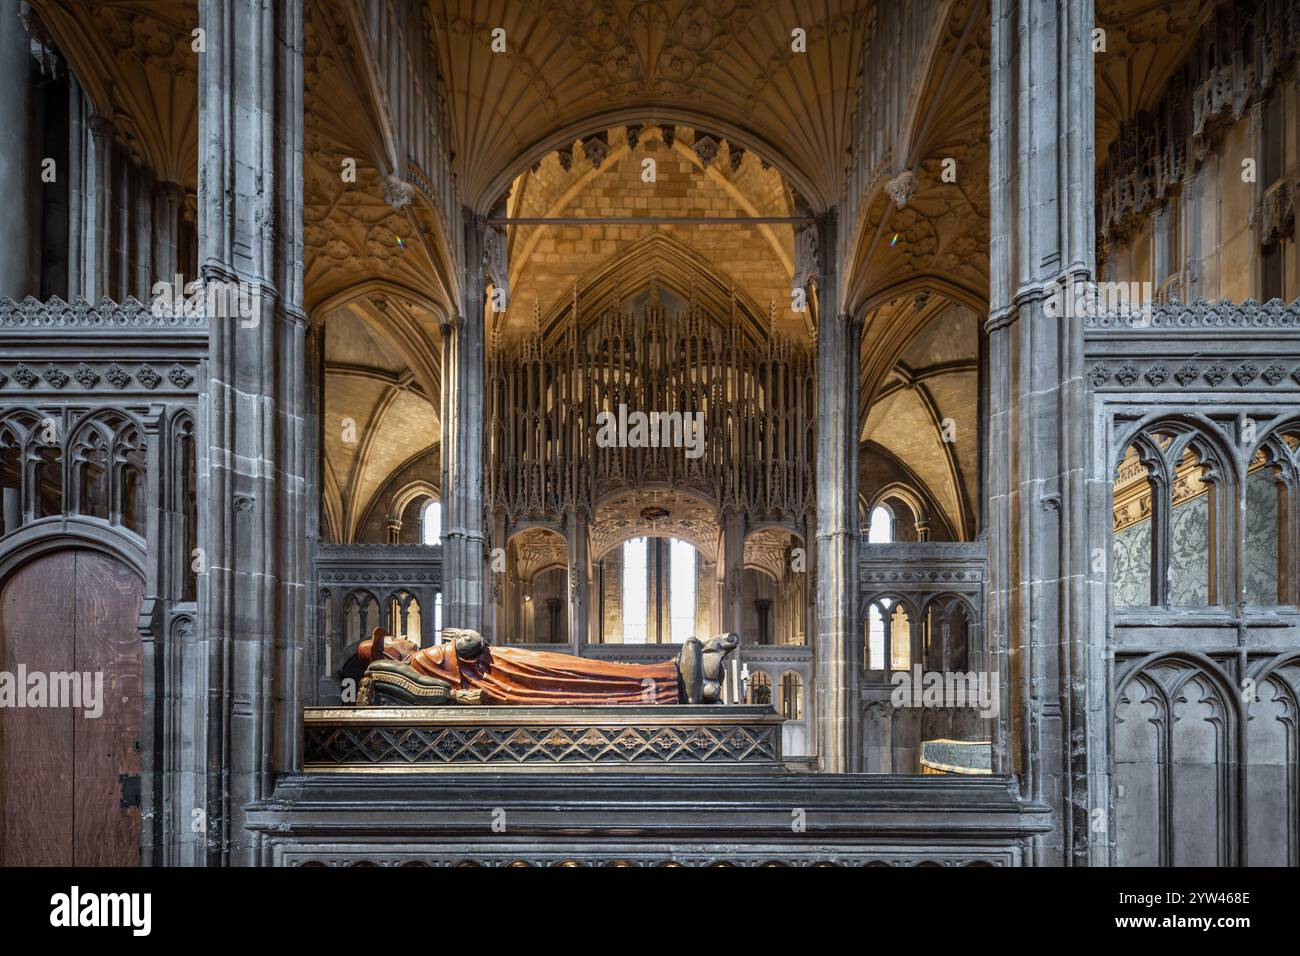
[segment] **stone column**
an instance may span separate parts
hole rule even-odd
[[[29,119],[30,78],[33,65],[29,37],[19,14],[20,3],[16,0],[0,0],[0,128],[4,131],[5,147],[0,150],[0,180],[9,190],[10,201],[4,215],[0,217],[0,295],[19,300],[30,294],[39,294],[38,256],[40,244],[33,204],[41,196],[40,167],[32,162],[37,152],[32,146],[33,129]]]
[[[200,464],[201,538],[208,568],[200,587],[200,640],[207,651],[208,728],[195,753],[207,771],[207,862],[215,864],[266,864],[270,856],[258,837],[244,829],[245,806],[270,795],[274,774],[300,766],[301,673],[306,639],[304,587],[309,504],[305,499],[306,317],[302,310],[302,143],[303,129],[302,0],[199,0],[199,23],[205,32],[207,52],[200,56],[198,228],[202,279],[252,292],[252,315],[230,308],[209,317],[209,372],[201,402],[207,425]]]
[[[994,771],[1016,773],[1022,795],[1052,805],[1061,818],[1051,837],[1035,838],[1035,864],[1104,861],[1105,833],[1090,848],[1089,810],[1105,805],[1103,668],[1099,648],[1085,645],[1088,556],[1085,552],[1085,470],[1089,453],[1089,419],[1082,371],[1083,319],[1059,314],[1045,302],[1057,283],[1091,279],[1094,271],[1094,97],[1091,0],[992,0],[990,192],[992,241],[989,334],[989,407],[987,461],[991,667],[998,671],[1001,698]]]
[[[95,154],[90,126],[90,115],[85,97],[75,77],[69,77],[69,147],[67,175],[68,179],[68,301],[84,298],[89,300],[95,298],[94,281],[96,263],[95,196]]]
[[[588,617],[587,608],[592,590],[590,578],[591,570],[588,554],[588,532],[586,520],[575,513],[569,521],[567,539],[567,553],[569,568],[568,636],[572,653],[577,654],[588,640]]]
[[[98,115],[92,115],[89,120],[92,153],[90,164],[93,180],[90,186],[92,196],[87,223],[87,239],[92,249],[92,269],[85,279],[85,286],[92,301],[110,295],[109,282],[112,252],[111,245],[112,181],[114,142],[114,129],[111,120]]]
[[[860,674],[861,639],[856,617],[859,526],[857,499],[858,468],[859,321],[841,311],[836,259],[838,249],[836,219],[834,212],[820,215],[815,224],[801,228],[796,241],[797,263],[795,285],[805,289],[816,332],[816,365],[817,387],[815,470],[817,488],[813,546],[810,552],[814,591],[811,638],[815,663],[807,698],[811,721],[815,720],[819,766],[826,772],[858,772],[862,765]]]
[[[154,202],[155,182],[153,175],[146,168],[134,168],[132,215],[133,230],[132,251],[132,269],[131,294],[144,303],[149,301],[153,281],[154,251],[153,246],[157,239]]]
[[[112,222],[111,232],[114,240],[110,268],[110,296],[116,301],[122,301],[134,291],[132,283],[131,252],[132,187],[133,169],[126,150],[117,151],[114,171],[115,181],[113,193]]]
[[[744,515],[739,509],[729,508],[724,511],[723,553],[721,559],[723,570],[723,592],[721,606],[722,632],[737,632],[744,643],[755,642],[755,635],[742,633],[744,614],[743,602],[744,582]]]
[[[179,184],[172,182],[159,182],[154,191],[154,206],[153,273],[157,281],[173,283],[179,268],[178,239],[177,235],[183,190]],[[184,295],[184,288],[174,290],[175,295]],[[188,282],[195,277],[183,277]]]
[[[485,320],[484,219],[466,213],[465,269],[462,289],[463,313],[442,327],[444,348],[443,383],[442,491],[444,524],[443,543],[443,604],[444,626],[483,630],[484,574],[483,454],[484,442],[484,329]]]
[[[857,575],[859,536],[857,497],[858,448],[859,324],[852,316],[832,311],[835,299],[823,285],[820,302],[831,308],[817,318],[817,403],[815,575],[816,628],[813,640],[815,667],[815,710],[819,736],[819,766],[827,772],[860,772],[862,765],[860,694],[861,672],[861,638],[857,623]]]

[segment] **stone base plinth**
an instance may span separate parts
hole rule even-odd
[[[586,707],[462,706],[418,708],[396,707],[334,707],[305,709],[305,772],[554,771],[596,772],[625,770],[666,771],[778,772],[782,769],[781,718],[768,705],[675,705]]]

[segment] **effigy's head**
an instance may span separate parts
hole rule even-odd
[[[480,633],[472,629],[450,628],[443,628],[442,632],[445,640],[454,643],[457,659],[472,660],[480,655],[486,644]]]

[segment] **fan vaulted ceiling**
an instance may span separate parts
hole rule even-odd
[[[545,0],[533,3],[505,0],[429,0],[453,123],[453,141],[465,199],[476,209],[495,200],[519,168],[585,132],[629,122],[678,122],[736,139],[782,168],[815,207],[828,208],[838,196],[863,35],[871,28],[870,5],[842,0],[779,2],[752,0]],[[791,36],[795,28],[806,31],[807,53],[793,52]],[[505,30],[506,50],[492,53],[492,30]]]

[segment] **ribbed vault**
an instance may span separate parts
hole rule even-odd
[[[735,138],[787,171],[817,208],[829,208],[838,194],[861,45],[872,24],[871,7],[846,0],[756,3],[751,0],[605,0],[548,0],[524,4],[511,0],[428,0],[453,121],[453,140],[465,198],[474,209],[489,206],[519,168],[582,134],[625,122],[681,122]],[[806,30],[807,52],[792,51],[791,30]],[[492,53],[492,30],[505,30],[506,51]]]

